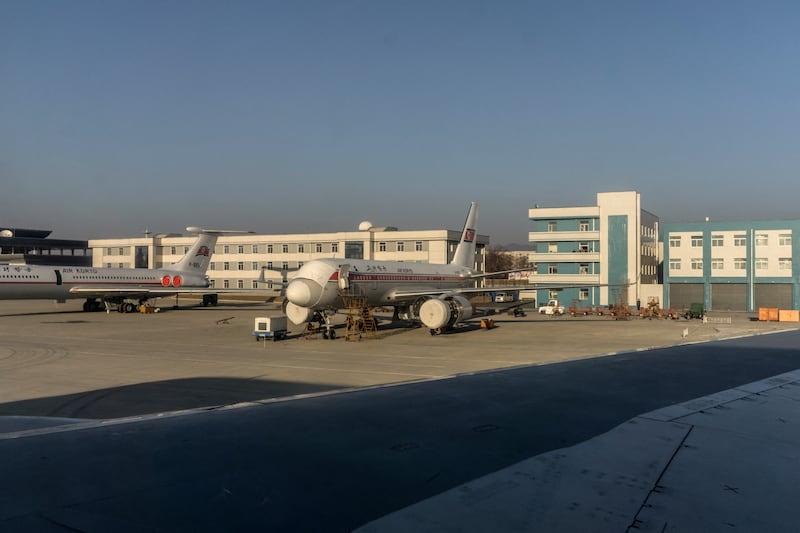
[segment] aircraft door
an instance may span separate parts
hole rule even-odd
[[[345,264],[340,266],[338,277],[338,288],[344,290],[349,289],[350,286],[349,273],[350,264]]]
[[[56,281],[56,285],[59,286],[63,285],[63,281],[61,272],[59,270],[55,270]]]

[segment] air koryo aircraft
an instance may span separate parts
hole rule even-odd
[[[395,308],[395,316],[404,319],[419,319],[434,334],[472,317],[474,307],[464,294],[486,292],[486,288],[475,288],[475,280],[499,273],[479,273],[474,267],[478,204],[472,201],[459,243],[452,260],[449,264],[426,264],[395,261],[376,261],[353,259],[322,259],[309,262],[301,267],[286,288],[286,315],[295,324],[324,320],[326,330],[323,335],[334,339],[335,335],[329,319],[344,305],[340,290],[351,290],[363,296],[367,306],[391,306]]]
[[[100,268],[76,266],[67,267],[17,265],[0,265],[0,299],[6,300],[23,299],[51,299],[63,302],[67,299],[85,298],[84,311],[100,310],[104,304],[107,311],[115,307],[121,312],[131,312],[137,309],[136,301],[140,305],[152,298],[184,294],[204,294],[203,304],[216,304],[216,294],[205,294],[219,291],[215,289],[208,291],[209,283],[206,273],[218,236],[229,233],[254,233],[241,231],[209,230],[188,226],[187,231],[198,234],[198,238],[183,258],[168,268],[156,269]]]

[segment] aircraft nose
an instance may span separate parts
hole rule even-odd
[[[289,283],[286,289],[286,298],[294,304],[303,307],[310,307],[319,301],[322,293],[322,287],[317,283],[311,280],[302,278],[298,279],[296,278]]]

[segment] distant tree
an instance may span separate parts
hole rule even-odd
[[[513,258],[513,264],[511,268],[513,269],[528,270],[533,269],[529,262],[527,253],[522,255],[515,255]]]
[[[514,265],[514,256],[510,253],[501,245],[494,245],[496,246],[491,246],[486,249],[486,258],[485,260],[487,272],[493,272],[509,270],[516,268]]]

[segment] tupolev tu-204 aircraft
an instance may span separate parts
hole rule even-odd
[[[351,290],[362,295],[367,306],[393,306],[396,318],[418,319],[435,334],[473,316],[473,306],[465,295],[486,292],[488,289],[475,287],[475,280],[500,273],[479,273],[474,267],[476,229],[478,214],[478,204],[472,201],[459,243],[452,260],[449,264],[426,264],[395,261],[377,261],[354,259],[322,259],[311,261],[302,266],[288,284],[285,294],[288,302],[285,309],[287,317],[295,324],[316,321],[325,321],[325,337],[335,338],[335,334],[329,318],[345,305],[340,290]]]
[[[67,299],[87,298],[83,306],[84,311],[100,310],[104,304],[107,311],[115,307],[121,312],[131,312],[137,309],[136,301],[140,305],[152,298],[184,294],[204,294],[204,304],[216,304],[217,289],[209,289],[209,282],[206,273],[215,244],[219,235],[231,233],[254,233],[245,231],[207,230],[188,226],[187,231],[198,234],[197,240],[180,260],[169,267],[160,269],[102,268],[75,266],[69,267],[18,265],[0,265],[0,299],[7,300],[30,299],[50,299],[63,302]]]

